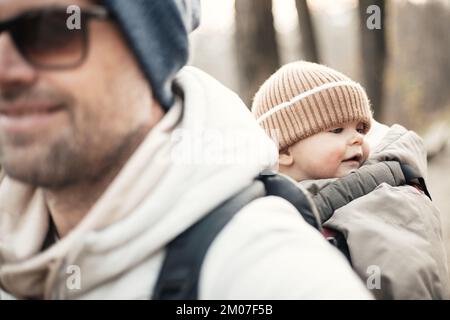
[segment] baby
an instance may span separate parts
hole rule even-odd
[[[359,168],[369,155],[369,147],[364,138],[371,126],[372,114],[369,101],[363,87],[346,76],[330,68],[318,64],[301,61],[285,65],[265,81],[255,96],[252,107],[252,111],[258,122],[265,130],[267,134],[278,141],[279,151],[279,171],[299,182],[305,180],[335,178],[342,177]]]

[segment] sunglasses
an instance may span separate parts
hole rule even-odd
[[[7,32],[10,34],[15,46],[28,63],[37,68],[46,69],[61,69],[74,68],[82,64],[88,53],[88,31],[87,24],[92,19],[108,19],[108,12],[105,8],[98,6],[81,10],[79,18],[79,25],[74,28],[70,26],[69,22],[73,14],[67,13],[67,8],[57,7],[50,7],[28,11],[5,21],[0,21],[0,33]]]

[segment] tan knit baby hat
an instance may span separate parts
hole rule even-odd
[[[258,122],[270,137],[278,139],[280,151],[302,139],[335,126],[349,122],[362,121],[369,131],[371,123],[372,114],[368,97],[363,87],[341,73],[325,66],[303,61],[299,61],[285,65],[264,82],[254,97],[252,111]]]

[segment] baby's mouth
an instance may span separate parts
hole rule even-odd
[[[343,162],[350,162],[354,161],[360,163],[362,159],[362,155],[361,154],[357,154],[353,156],[342,161]]]

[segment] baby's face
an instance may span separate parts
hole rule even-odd
[[[314,179],[337,178],[348,175],[353,170],[358,169],[367,158],[369,153],[369,145],[364,140],[366,129],[363,123],[357,122],[351,122],[331,128],[326,131],[318,133],[298,142],[291,147],[291,152],[293,153],[295,170],[299,170],[301,180]]]

